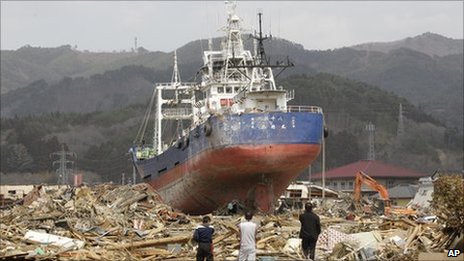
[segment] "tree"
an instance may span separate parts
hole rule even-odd
[[[22,144],[17,144],[10,146],[10,147],[6,152],[6,171],[15,172],[20,172],[31,171],[33,168],[33,159],[30,155],[26,147]]]
[[[434,189],[432,202],[432,206],[435,210],[438,216],[444,217],[445,226],[445,230],[457,237],[463,230],[464,224],[464,201],[462,200],[464,197],[464,179],[459,175],[455,175],[453,176],[440,176],[434,183]]]

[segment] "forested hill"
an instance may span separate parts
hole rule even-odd
[[[408,37],[408,38],[396,41],[388,42],[367,43],[353,46],[350,47],[358,50],[373,51],[377,51],[387,53],[392,50],[396,49],[405,48],[413,50],[424,53],[430,56],[444,56],[463,53],[464,44],[463,39],[454,39],[442,36],[434,33],[429,32],[413,37]]]
[[[163,71],[172,70],[172,53],[157,52],[150,52],[141,47],[137,52],[133,51],[129,52],[96,53],[84,51],[73,50],[69,44],[55,48],[37,47],[26,46],[14,51],[1,51],[1,85],[2,83],[1,95],[17,89],[25,87],[36,81],[45,80],[48,84],[53,85],[65,78],[78,78],[82,77],[87,78],[96,74],[102,74],[108,71],[118,70],[126,66],[135,66],[139,65],[159,71]],[[179,61],[182,67],[184,59],[180,56]],[[196,60],[200,59],[199,55]],[[188,60],[185,64],[189,64]]]
[[[385,43],[388,48],[374,48],[377,43],[368,48],[357,46],[359,50],[348,48],[320,51],[305,50],[301,45],[281,39],[274,39],[265,43],[267,54],[273,61],[290,59],[296,66],[283,72],[280,77],[296,74],[314,74],[320,72],[326,72],[365,82],[376,86],[388,92],[392,92],[407,99],[449,126],[463,129],[463,52],[454,43],[461,40],[447,38],[428,33],[423,35],[394,42],[395,44]],[[112,53],[88,53],[72,50],[69,45],[57,48],[45,48],[25,47],[15,51],[2,51],[2,109],[2,117],[44,112],[35,105],[30,108],[28,92],[36,93],[33,89],[38,86],[44,96],[54,96],[54,94],[47,94],[45,90],[56,91],[63,87],[62,96],[68,92],[67,85],[72,83],[68,80],[63,81],[64,77],[76,79],[82,83],[73,82],[74,95],[82,85],[86,85],[84,89],[99,98],[105,96],[112,100],[110,93],[100,94],[101,90],[111,91],[111,87],[99,88],[100,81],[93,81],[91,77],[98,77],[109,71],[119,72],[125,66],[144,66],[153,71],[155,81],[171,79],[172,53],[150,52],[140,47],[138,52]],[[201,65],[202,52],[208,48],[207,40],[190,42],[177,51],[182,80],[195,80],[196,74]],[[111,104],[118,106],[125,103],[116,97],[117,102],[111,102],[90,108],[109,108]],[[127,92],[132,92],[130,85],[134,85],[135,92],[139,91],[140,82],[131,82],[126,80]],[[121,93],[121,84],[115,84],[115,93]],[[47,104],[48,100],[37,99],[33,102]],[[215,38],[213,47],[217,49],[219,40]],[[431,55],[431,49],[443,55]],[[12,92],[17,88],[26,90],[22,92]],[[451,51],[445,52],[446,47],[453,46]],[[251,47],[250,39],[244,45]],[[61,96],[56,99],[66,99]]]
[[[327,141],[327,168],[332,168],[364,158],[367,152],[367,135],[364,130],[366,124],[372,122],[376,127],[376,151],[377,159],[429,173],[437,169],[453,169],[462,167],[462,135],[453,129],[447,128],[434,119],[424,113],[405,99],[366,84],[330,74],[317,74],[312,76],[298,75],[282,79],[277,83],[295,91],[295,98],[293,104],[322,106],[325,113],[327,125],[331,133]],[[145,95],[143,104],[125,106],[118,109],[87,113],[51,113],[38,116],[2,119],[1,124],[1,172],[39,172],[47,170],[52,171],[52,160],[50,153],[60,150],[60,143],[66,143],[70,151],[76,152],[78,156],[75,160],[77,169],[97,173],[102,181],[119,182],[122,171],[128,174],[132,171],[127,152],[136,134],[149,96]],[[405,135],[401,137],[396,136],[399,103],[405,107]],[[316,162],[314,170],[318,169]]]
[[[127,106],[131,104],[143,102],[153,91],[154,82],[165,81],[169,80],[166,76],[171,72],[157,72],[142,66],[127,66],[117,70],[94,75],[89,78],[78,77],[76,78],[65,78],[55,84],[51,85],[42,80],[33,83],[28,86],[9,93],[3,96],[2,101],[2,115],[10,115],[23,116],[34,115],[43,113],[58,112],[64,113],[69,112],[77,112],[79,113],[101,111],[107,111]]]

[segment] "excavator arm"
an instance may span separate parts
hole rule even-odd
[[[390,213],[390,201],[387,189],[382,185],[372,178],[360,170],[359,172],[357,172],[355,176],[354,195],[354,199],[357,205],[358,204],[359,204],[361,197],[361,190],[362,184],[364,184],[379,192],[380,196],[384,200],[385,204],[385,215],[389,215]]]

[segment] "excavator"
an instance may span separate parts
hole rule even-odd
[[[361,188],[362,184],[364,184],[379,192],[380,196],[384,202],[384,214],[387,216],[392,214],[403,215],[412,215],[416,213],[415,210],[406,208],[392,208],[389,196],[388,190],[374,179],[362,171],[358,171],[355,176],[354,193],[354,198],[355,204],[359,210],[359,208],[361,197]]]
[[[355,175],[354,194],[354,198],[355,204],[359,207],[360,202],[361,198],[361,190],[362,184],[364,184],[370,187],[379,192],[379,193],[381,197],[384,201],[384,211],[385,215],[390,215],[391,208],[390,203],[390,201],[387,189],[382,185],[379,183],[374,179],[363,172],[362,171],[358,171]]]

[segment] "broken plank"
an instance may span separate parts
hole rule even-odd
[[[185,243],[189,241],[191,237],[191,235],[181,235],[183,236],[179,236],[148,240],[144,240],[144,241],[128,243],[120,244],[116,246],[111,246],[106,249],[110,249],[131,248],[135,248],[152,246],[157,245],[161,245],[173,243]]]

